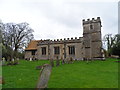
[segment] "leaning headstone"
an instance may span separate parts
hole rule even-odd
[[[37,90],[42,90],[46,88],[47,88],[48,80],[49,80],[52,69],[52,66],[48,64],[44,64],[43,67],[43,69],[41,70],[39,79],[37,85]]]
[[[52,59],[50,59],[50,64],[53,68],[54,66],[54,60]]]

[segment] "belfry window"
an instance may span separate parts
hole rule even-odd
[[[54,54],[60,54],[60,50],[59,45],[58,47],[54,47]]]
[[[68,46],[69,48],[69,55],[75,55],[75,46]]]
[[[90,25],[90,29],[93,29],[93,25]]]
[[[46,55],[46,47],[42,47],[42,55]]]

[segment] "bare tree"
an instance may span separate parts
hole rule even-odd
[[[112,34],[106,34],[103,39],[104,43],[108,44],[107,45],[107,49],[109,57],[111,54],[111,49],[113,46],[115,42],[115,38],[116,39],[113,35],[112,37]]]
[[[22,49],[33,39],[34,39],[33,31],[35,31],[31,28],[30,28],[28,23],[24,22],[25,23],[14,24],[16,23],[8,23],[4,24],[4,28],[2,34],[3,32],[3,37],[4,45],[7,46],[11,47],[13,49],[14,53],[11,53],[11,57],[13,58],[13,55],[16,56],[16,51],[17,53],[18,49]]]

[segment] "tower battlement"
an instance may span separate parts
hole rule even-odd
[[[83,25],[86,24],[94,23],[101,22],[100,16],[99,18],[98,16],[96,20],[95,18],[84,20],[86,19],[81,20],[83,21]]]

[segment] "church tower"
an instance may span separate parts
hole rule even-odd
[[[101,26],[102,28],[101,23],[100,17],[97,17],[97,19],[92,18],[92,20],[89,19],[88,18],[86,22],[83,18],[83,40],[84,54],[84,59],[95,59],[103,57],[102,56],[102,48],[101,33]]]

